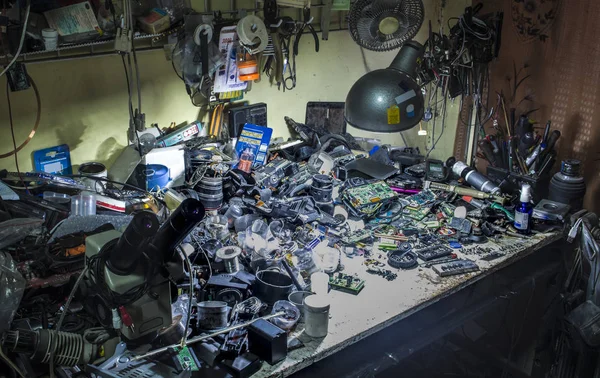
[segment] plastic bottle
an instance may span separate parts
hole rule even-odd
[[[523,184],[521,190],[520,200],[519,204],[515,208],[515,217],[514,226],[520,234],[529,234],[531,231],[531,226],[533,207],[531,203],[532,194],[531,193],[532,187],[528,184]]]

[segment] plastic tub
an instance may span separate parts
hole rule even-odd
[[[71,197],[71,216],[79,216],[96,215],[96,199],[94,195],[88,194],[82,194]]]
[[[56,203],[65,204],[70,202],[71,198],[69,195],[63,193],[59,193],[48,191],[44,191],[43,194],[43,199],[48,201],[51,202]]]

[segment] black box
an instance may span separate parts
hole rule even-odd
[[[255,354],[268,363],[268,364],[273,365],[285,359],[287,355],[287,333],[278,327],[263,319],[259,319],[253,323],[248,328],[249,351]]]
[[[551,176],[550,174],[546,174],[540,177],[524,176],[511,171],[510,175],[507,170],[496,167],[488,166],[486,172],[488,178],[499,186],[504,194],[518,195],[521,189],[522,184],[526,183],[531,185],[532,189],[533,198],[536,202],[548,196],[548,192]]]

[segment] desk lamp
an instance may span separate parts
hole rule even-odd
[[[360,78],[352,87],[346,98],[345,107],[345,118],[348,124],[362,130],[387,133],[403,131],[418,125],[422,118],[424,111],[424,98],[420,87],[416,80],[416,67],[424,52],[423,46],[415,41],[408,41],[402,47],[388,68],[371,71]]]

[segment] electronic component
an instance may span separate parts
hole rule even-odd
[[[467,219],[453,217],[448,225],[448,227],[452,228],[464,234],[469,234],[471,231],[472,227],[472,223]]]
[[[536,206],[533,210],[533,218],[544,220],[557,221],[564,221],[566,215],[570,209],[569,205],[545,199],[542,199]]]
[[[341,238],[341,241],[346,244],[353,244],[357,242],[359,242],[372,237],[373,234],[371,230],[365,229],[361,229],[354,232],[350,232],[345,236]]]
[[[415,251],[421,260],[427,261],[444,257],[452,254],[452,249],[443,245],[435,245],[420,249]]]
[[[457,260],[439,265],[434,265],[433,269],[436,273],[442,277],[461,274],[477,271],[480,269],[473,261],[464,259],[457,259]]]
[[[409,202],[409,206],[416,208],[429,204],[433,202],[437,199],[437,197],[432,191],[428,190],[424,189],[426,190],[423,190],[419,193],[408,198]]]
[[[194,354],[193,350],[189,349],[188,346],[184,346],[174,357],[175,366],[178,371],[200,371],[200,363]]]
[[[500,252],[492,252],[482,257],[481,256],[481,260],[488,261],[492,261],[501,257],[505,256],[505,254]]]
[[[11,92],[21,91],[30,88],[29,77],[26,70],[26,66],[20,62],[15,62],[6,73],[8,82]]]
[[[358,295],[365,285],[365,281],[357,277],[349,275],[342,273],[334,273],[329,280],[329,284],[333,289],[346,292],[351,294]]]
[[[426,164],[425,171],[425,176],[427,180],[432,181],[445,181],[448,177],[448,172],[446,167],[444,163],[440,160],[431,159],[427,159],[425,163]]]
[[[376,182],[361,186],[350,188],[344,191],[342,196],[345,202],[349,203],[354,208],[359,210],[377,203],[384,203],[397,197],[397,193],[392,190],[384,181],[377,181]]]
[[[228,123],[230,137],[237,138],[240,134],[245,124],[248,123],[261,126],[267,126],[267,103],[256,103],[258,104],[247,105],[229,109],[229,125]]]
[[[409,175],[419,178],[424,178],[426,175],[426,164],[424,163],[419,163],[408,167],[404,169],[404,172]]]
[[[187,125],[179,128],[167,134],[163,135],[156,140],[156,146],[161,147],[167,147],[172,146],[181,142],[189,140],[194,138],[199,135],[203,128],[203,124],[201,122],[197,121]]]
[[[281,158],[275,158],[266,165],[257,167],[254,171],[253,175],[257,185],[261,187],[277,187],[284,178],[296,175],[300,170],[298,164]]]
[[[258,319],[249,326],[248,327],[248,333],[249,351],[256,355],[269,364],[273,365],[285,359],[287,355],[287,333],[273,324],[263,319]]]
[[[415,267],[418,265],[417,256],[414,252],[408,251],[397,250],[389,252],[388,257],[388,264],[393,267],[399,269],[410,269]]]

